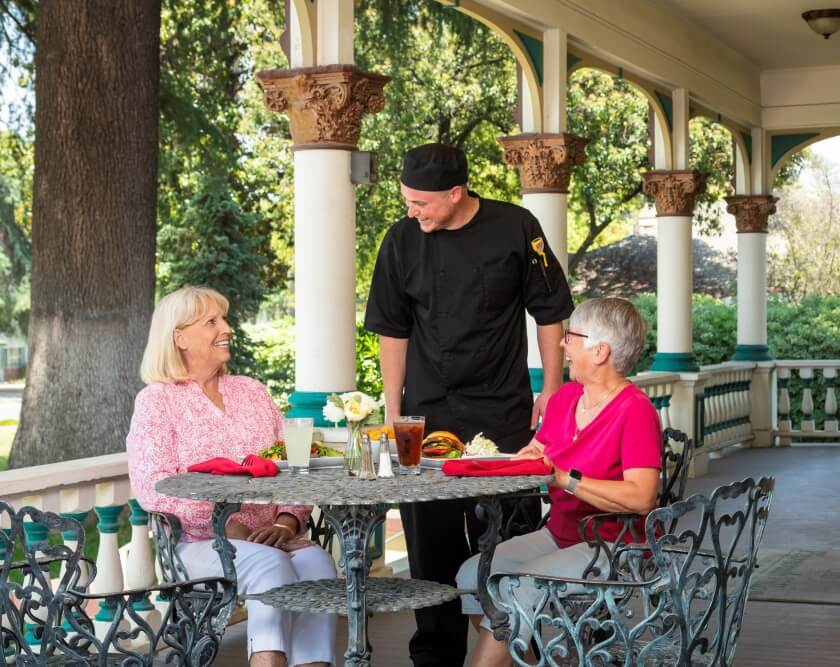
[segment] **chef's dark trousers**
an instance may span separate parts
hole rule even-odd
[[[478,551],[478,539],[486,528],[475,515],[475,500],[452,500],[401,504],[400,511],[407,545],[411,577],[455,586],[455,577],[462,563]],[[414,667],[462,667],[467,651],[468,617],[462,614],[460,598],[444,604],[415,611],[417,630],[409,642],[409,651]],[[539,519],[539,502],[535,501],[527,510],[533,526]],[[513,509],[513,501],[503,503],[503,516],[508,517]]]

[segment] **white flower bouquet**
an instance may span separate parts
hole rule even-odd
[[[349,474],[356,474],[360,467],[362,455],[360,442],[362,426],[366,423],[383,403],[374,399],[362,392],[355,391],[341,394],[333,394],[329,396],[323,410],[324,419],[337,425],[339,421],[346,420],[348,428],[348,439],[345,451],[345,466]]]

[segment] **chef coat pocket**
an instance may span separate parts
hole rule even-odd
[[[483,276],[483,319],[491,320],[506,313],[518,292],[518,285],[515,274],[501,266],[492,266],[484,269]]]

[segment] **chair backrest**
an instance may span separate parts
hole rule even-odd
[[[704,664],[727,667],[732,664],[759,545],[765,528],[774,486],[774,478],[749,479],[716,488],[708,498],[699,494],[649,513],[646,523],[647,540],[655,562],[658,575],[662,576],[662,591],[668,598],[665,624],[679,629],[680,645],[680,665]]]
[[[689,469],[693,458],[695,447],[694,441],[683,432],[669,427],[663,430],[662,469],[659,499],[659,506],[663,507],[683,498],[687,483]]]
[[[177,552],[177,546],[183,533],[180,521],[175,515],[152,511],[148,511],[156,548],[156,560],[161,581],[173,583],[187,581],[189,578],[186,567]]]
[[[16,512],[7,503],[0,501],[0,512],[10,527],[2,531],[0,546],[3,552],[0,570],[0,616],[2,620],[3,650],[15,652],[19,664],[45,664],[43,660],[59,651],[57,645],[79,628],[93,633],[93,623],[84,610],[84,601],[75,597],[71,591],[86,591],[95,576],[95,565],[83,558],[85,539],[84,528],[78,521],[49,512],[43,512],[32,507],[25,507]],[[83,650],[90,644],[80,635],[73,641]],[[60,563],[57,581],[52,578],[49,567]],[[13,560],[16,550],[22,551],[23,558],[18,561]]]

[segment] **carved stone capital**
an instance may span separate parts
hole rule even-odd
[[[383,87],[390,81],[390,77],[363,71],[352,65],[331,65],[315,67],[257,72],[256,78],[264,90],[264,103],[268,109],[281,113],[288,113],[292,138],[296,149],[309,148],[326,148],[354,150],[359,140],[362,117],[368,113],[379,113],[384,107]]]
[[[705,192],[707,174],[694,170],[654,170],[642,174],[644,179],[644,192],[654,198],[657,216],[692,216],[696,197]]]
[[[545,134],[529,133],[500,138],[499,142],[504,146],[504,160],[517,168],[520,174],[522,193],[550,192],[557,193],[568,193],[572,167],[583,163],[586,158],[584,150],[589,140],[569,133]]]
[[[727,204],[727,212],[735,216],[736,222],[737,233],[767,233],[768,217],[776,212],[777,197],[770,195],[738,195],[725,197]]]

